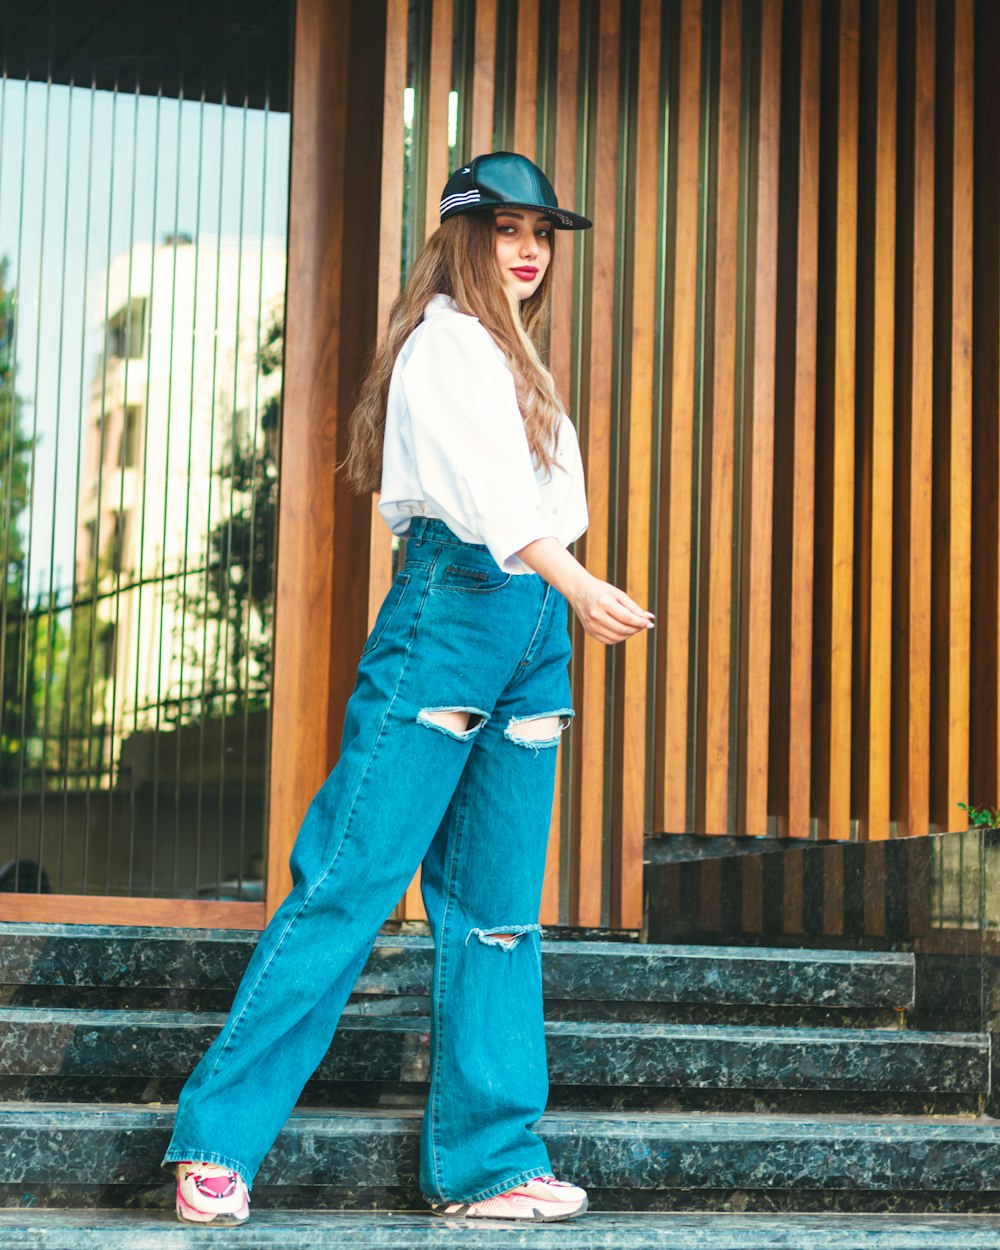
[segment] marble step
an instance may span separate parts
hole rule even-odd
[[[550,1079],[554,1085],[642,1086],[733,1089],[931,1091],[961,1094],[989,1092],[990,1034],[871,1029],[775,1028],[550,1021],[546,1025]],[[187,1076],[226,1019],[224,1015],[197,1012],[0,1008],[0,1077]],[[346,1014],[315,1079],[339,1082],[425,1082],[427,1078],[429,1020]]]
[[[830,1009],[906,1010],[914,1001],[914,957],[907,953],[738,947],[653,945],[606,941],[543,940],[543,971],[546,999],[575,1001],[710,1004],[757,1007],[790,1006]],[[237,985],[259,935],[249,932],[51,924],[0,923],[0,1002],[17,996],[17,991],[81,989],[104,994],[140,990],[229,992]],[[360,995],[425,995],[430,982],[433,950],[430,938],[418,936],[380,936],[355,989]]]
[[[810,1215],[589,1213],[566,1223],[527,1226],[490,1220],[450,1222],[429,1215],[395,1212],[254,1211],[248,1224],[238,1228],[201,1228],[180,1225],[170,1212],[0,1210],[0,1246],[38,1250],[203,1250],[232,1247],[242,1250],[387,1250],[442,1250],[461,1241],[463,1250],[496,1250],[499,1238],[504,1249],[529,1247],[533,1250],[799,1250],[975,1250],[997,1250],[998,1232],[996,1216],[940,1215]]]
[[[828,1209],[845,1196],[854,1204],[875,1194],[885,1204],[916,1194],[923,1203],[942,1196],[953,1210],[997,1200],[1000,1189],[1000,1122],[985,1118],[939,1117],[785,1116],[768,1115],[575,1113],[546,1115],[539,1123],[556,1171],[591,1189],[594,1209],[651,1209],[703,1203],[705,1190],[727,1202],[763,1194],[772,1207],[782,1193],[818,1193]],[[173,1108],[20,1105],[0,1103],[0,1193],[3,1205],[71,1206],[169,1206],[174,1197],[169,1178],[159,1166],[172,1126]],[[301,1208],[311,1190],[326,1208],[402,1207],[420,1209],[417,1168],[420,1115],[416,1112],[351,1114],[295,1111],[261,1166],[254,1191],[257,1208],[275,1205],[289,1192]]]

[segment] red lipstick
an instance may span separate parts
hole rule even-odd
[[[524,267],[512,268],[512,271],[516,276],[525,281],[532,281],[538,275],[538,269],[529,265]]]

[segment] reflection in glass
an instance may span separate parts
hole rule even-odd
[[[23,48],[8,39],[0,88],[0,540],[4,572],[0,612],[0,888],[78,893],[260,898],[271,672],[286,258],[289,121],[287,110],[288,4],[251,6],[232,29],[221,7],[207,4],[179,41],[160,13],[132,12],[134,44],[147,54],[121,56],[121,29],[111,56],[99,28],[74,36],[74,57],[51,50],[48,69],[66,80],[32,79],[40,39],[55,39],[52,5],[38,5]],[[184,50],[197,45],[202,66],[183,65]]]

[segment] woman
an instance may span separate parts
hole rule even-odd
[[[394,580],[361,656],[338,763],[309,805],[291,856],[293,889],[261,936],[224,1026],[183,1089],[164,1166],[177,1164],[177,1215],[196,1223],[245,1221],[252,1178],[331,1041],[337,1021],[385,917],[421,864],[422,892],[435,942],[428,1104],[422,1122],[420,1184],[433,1212],[454,1217],[557,1220],[586,1210],[586,1191],[552,1176],[546,1147],[529,1126],[543,1113],[547,1096],[538,917],[558,739],[569,720],[567,599],[588,634],[612,644],[653,625],[652,617],[621,591],[591,576],[566,549],[588,523],[579,446],[534,343],[547,308],[554,229],[589,228],[587,219],[561,209],[543,172],[523,156],[501,152],[478,157],[451,177],[442,196],[440,226],[424,247],[396,304],[353,413],[348,475],[359,491],[381,490],[380,511],[394,532],[407,537],[406,564]]]

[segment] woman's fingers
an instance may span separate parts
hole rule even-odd
[[[638,632],[652,627],[654,621],[653,614],[642,608],[623,591],[609,583],[593,581],[589,595],[575,608],[587,634],[604,643],[610,645],[623,641]]]
[[[639,616],[645,619],[652,619],[654,614],[643,608],[623,591],[618,588],[617,592],[619,600],[623,605]]]
[[[608,608],[609,612],[614,618],[622,623],[639,628],[648,628],[653,619],[651,614],[642,609],[625,595],[621,593],[619,598],[613,600]]]
[[[609,614],[602,617],[584,622],[585,630],[600,641],[608,644],[612,644],[623,641],[637,633],[646,630],[648,627],[644,618],[638,623],[620,620]]]
[[[631,631],[650,627],[654,619],[652,614],[641,608],[622,591],[612,588],[612,593],[602,596],[601,605],[605,610],[609,618],[615,622],[629,627]]]

